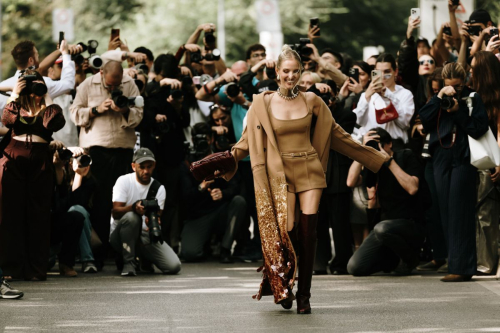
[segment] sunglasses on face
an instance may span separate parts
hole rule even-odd
[[[425,60],[419,61],[420,65],[425,65],[423,64],[427,63],[431,65],[435,64],[434,63],[434,60],[430,59]]]

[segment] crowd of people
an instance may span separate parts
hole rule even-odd
[[[267,58],[263,44],[249,45],[245,57],[228,67],[217,48],[215,24],[201,24],[176,52],[155,55],[143,45],[131,51],[118,34],[113,36],[106,51],[97,56],[97,41],[69,45],[63,38],[55,51],[41,61],[34,41],[22,41],[11,51],[18,71],[0,84],[1,133],[0,186],[0,298],[20,298],[24,294],[8,283],[15,280],[44,281],[57,262],[61,276],[77,277],[77,262],[83,274],[100,273],[107,259],[114,258],[121,276],[134,276],[140,273],[178,274],[183,263],[202,261],[214,256],[227,265],[237,260],[257,263],[263,257],[253,171],[249,156],[239,160],[236,174],[227,182],[219,178],[197,181],[189,169],[190,164],[214,153],[228,151],[242,139],[247,123],[247,114],[258,94],[279,89],[278,61]],[[359,143],[377,150],[387,159],[382,168],[376,173],[336,151],[330,151],[325,171],[326,184],[320,197],[316,253],[308,256],[315,274],[349,274],[362,277],[383,271],[405,276],[416,270],[444,273],[443,282],[469,281],[475,274],[495,274],[498,266],[500,198],[500,166],[481,171],[472,165],[468,138],[479,139],[490,130],[497,138],[500,108],[500,42],[497,28],[486,10],[476,9],[460,27],[455,17],[456,5],[449,1],[450,22],[443,23],[434,42],[413,36],[421,18],[409,18],[408,28],[397,54],[382,53],[360,62],[334,48],[316,49],[319,27],[310,25],[306,40],[294,46],[303,67],[299,81],[300,89],[318,95],[337,123]],[[288,182],[288,193],[300,193],[299,168],[284,172],[295,176],[295,183]],[[281,136],[279,120],[274,118],[272,126]],[[311,134],[322,126],[313,119]]]

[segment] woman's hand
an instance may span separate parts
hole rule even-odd
[[[324,83],[316,83],[315,85],[318,90],[323,94],[329,93],[330,95],[332,92],[332,90],[330,86]]]
[[[377,142],[379,142],[380,138],[376,131],[368,131],[363,137],[363,145],[367,145],[365,144],[369,141],[374,140]]]
[[[492,175],[491,173],[491,179],[493,183],[497,183],[500,179],[500,166],[496,166],[498,167],[495,167],[495,171]]]
[[[349,91],[353,92],[356,94],[360,94],[363,90],[363,88],[361,84],[357,82],[354,78],[349,78],[349,80],[348,87]]]
[[[63,142],[56,140],[52,140],[49,145],[50,149],[55,150],[53,151],[64,148],[64,146]]]
[[[349,87],[349,79],[347,79],[342,86],[339,92],[339,95],[343,96],[344,98],[349,96],[350,95],[350,91],[348,85]]]
[[[167,116],[166,115],[158,114],[155,117],[155,121],[158,123],[165,122],[167,120]]]
[[[441,98],[443,98],[444,95],[450,96],[454,96],[456,93],[456,92],[453,86],[446,86],[441,89],[442,90],[438,93],[438,97]]]
[[[228,133],[228,128],[224,126],[213,126],[212,129],[212,131],[216,132],[217,135],[225,135],[223,134]]]
[[[21,91],[26,87],[26,81],[21,77],[19,77],[16,83],[16,84],[13,89],[13,94],[15,94],[20,95]]]
[[[66,149],[70,150],[73,154],[73,157],[77,157],[85,154],[85,150],[83,148],[79,147],[67,147]]]
[[[64,55],[65,54],[69,54],[69,53],[68,49],[69,51],[68,45],[65,39],[64,38],[61,42],[61,44],[59,48],[60,52]]]
[[[491,52],[495,52],[500,46],[500,42],[499,37],[497,34],[490,39],[486,48],[486,51]]]
[[[179,80],[175,79],[167,78],[165,78],[160,81],[160,86],[164,86],[166,85],[170,86],[171,89],[180,89],[181,87],[181,83]]]
[[[467,23],[463,23],[459,31],[460,37],[462,41],[463,42],[467,42],[470,40],[470,36],[468,30],[469,25]]]
[[[365,97],[368,103],[370,100],[373,94],[381,92],[382,88],[383,88],[383,84],[381,81],[381,79],[377,79],[377,80],[372,81],[368,87],[365,94]]]

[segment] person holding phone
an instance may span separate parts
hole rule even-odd
[[[362,136],[367,133],[370,128],[380,127],[389,132],[394,142],[394,150],[401,149],[407,143],[409,138],[408,131],[415,107],[412,93],[408,90],[401,86],[396,84],[396,79],[398,72],[395,59],[391,54],[383,53],[378,57],[375,70],[371,72],[372,80],[365,92],[361,95],[358,105],[353,111],[357,116],[357,123],[360,127],[359,132],[355,138],[361,141]],[[398,114],[398,118],[383,124],[377,123],[376,110],[390,107],[394,107]]]
[[[442,75],[445,86],[418,112],[426,133],[430,133],[429,150],[432,160],[441,219],[443,226],[448,247],[448,274],[440,281],[447,282],[456,282],[469,281],[476,272],[476,224],[477,170],[470,162],[470,152],[468,136],[478,139],[488,131],[488,113],[479,94],[474,94],[472,112],[469,116],[469,108],[463,98],[467,98],[472,91],[465,86],[466,71],[459,63],[450,63],[443,68]],[[449,103],[443,103],[448,98]]]

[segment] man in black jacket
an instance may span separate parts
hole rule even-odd
[[[346,184],[348,173],[352,160],[345,156],[334,151],[330,151],[326,175],[327,187],[323,192],[320,205],[318,225],[318,237],[317,250],[314,268],[314,273],[318,275],[327,274],[326,267],[331,257],[331,242],[329,229],[332,228],[335,251],[335,257],[330,265],[331,274],[347,274],[347,265],[348,261],[352,255],[352,233],[350,221],[350,189]],[[336,87],[334,81],[327,81],[332,90],[331,96],[329,101],[325,101],[331,110],[333,116],[338,124],[348,133],[352,133],[356,122],[356,115],[349,109],[344,108],[344,101],[340,102],[334,102]],[[313,85],[309,90],[321,96],[321,94]]]
[[[391,157],[384,165],[376,175],[365,169],[362,179],[366,187],[373,189],[373,200],[380,205],[382,221],[375,225],[373,230],[350,259],[347,268],[348,272],[355,276],[366,276],[381,271],[387,272],[394,271],[399,275],[409,275],[419,262],[419,251],[424,239],[422,223],[425,199],[430,197],[423,176],[423,170],[416,156],[408,149],[403,149],[396,152],[392,150],[392,139],[388,132],[380,128],[370,130],[365,136],[363,140],[366,145],[378,148],[383,154]],[[362,166],[354,161],[349,171],[349,185],[354,186],[361,174]]]
[[[180,231],[179,210],[179,201],[180,193],[179,184],[180,166],[185,158],[184,142],[185,138],[183,129],[190,125],[190,115],[189,110],[183,103],[182,83],[177,79],[179,72],[178,63],[174,56],[169,54],[162,54],[157,57],[154,64],[156,75],[155,79],[147,85],[146,91],[147,95],[145,103],[144,120],[141,126],[141,146],[151,149],[156,157],[156,178],[166,188],[167,196],[162,217],[164,223],[162,230],[164,238],[171,247],[176,251],[179,244]]]
[[[222,237],[221,244],[220,259],[221,263],[232,263],[230,258],[232,244],[245,219],[247,207],[244,198],[238,194],[240,190],[240,177],[238,173],[228,182],[218,178],[214,180],[198,182],[190,172],[186,162],[181,166],[181,184],[183,200],[188,207],[186,211],[187,215],[182,232],[181,258],[186,261],[199,261],[204,259],[210,254],[206,249],[214,233]],[[211,146],[214,142],[213,133],[207,123],[198,123],[193,126],[192,133],[195,143],[195,149],[199,154],[195,159],[199,159],[212,153]],[[203,154],[199,148],[203,146],[208,148]]]

